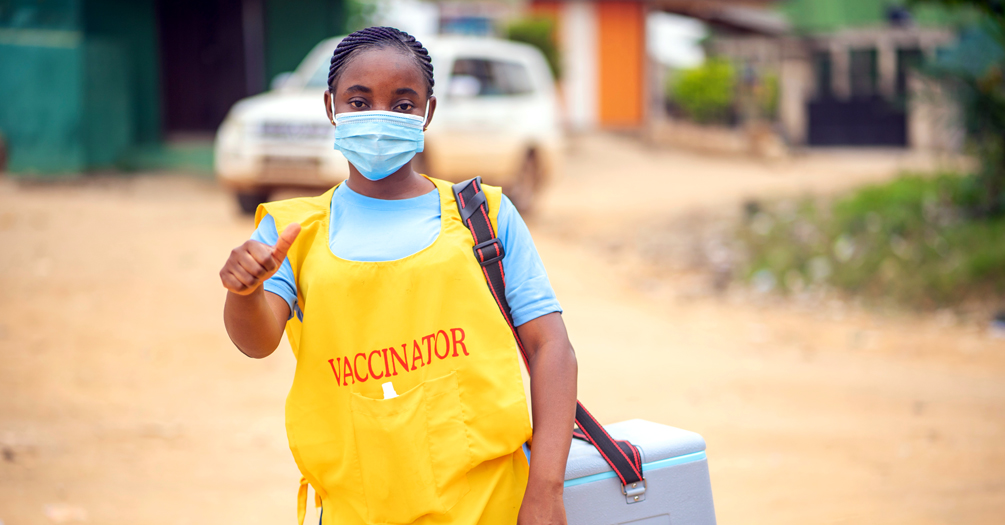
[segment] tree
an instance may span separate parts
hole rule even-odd
[[[959,44],[947,52],[928,69],[931,74],[946,81],[952,86],[961,105],[968,141],[979,159],[980,166],[975,176],[974,193],[969,199],[974,211],[981,216],[1005,214],[1005,0],[913,0],[912,4],[936,4],[948,7],[970,9],[981,14],[980,21],[972,27],[962,31]]]
[[[736,80],[736,71],[728,60],[713,58],[696,67],[680,71],[675,78],[671,78],[668,87],[669,98],[686,113],[691,120],[700,123],[725,123],[735,102]]]
[[[532,17],[518,19],[509,23],[505,30],[507,39],[528,44],[538,48],[544,56],[554,77],[559,78],[561,74],[559,50],[556,43],[555,24],[553,19],[546,17]]]

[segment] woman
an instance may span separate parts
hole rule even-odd
[[[311,484],[322,501],[322,523],[487,523],[514,524],[565,523],[562,490],[576,404],[576,362],[555,297],[524,223],[498,188],[484,186],[492,222],[505,250],[506,293],[518,333],[528,354],[533,414],[532,431],[521,379],[516,342],[473,257],[471,233],[462,225],[450,184],[414,173],[410,160],[423,146],[422,134],[435,113],[432,67],[427,51],[414,37],[392,28],[372,27],[349,35],[338,45],[332,58],[324,104],[336,136],[335,146],[350,162],[349,180],[320,196],[264,204],[258,211],[258,227],[251,240],[234,249],[219,275],[228,291],[224,315],[229,336],[242,352],[257,359],[270,355],[279,344],[284,327],[297,358],[296,372],[285,410],[290,447],[306,482]],[[533,454],[525,454],[524,445],[533,436]]]

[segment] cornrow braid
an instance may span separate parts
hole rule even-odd
[[[329,89],[334,92],[337,79],[346,64],[357,54],[365,49],[381,47],[396,47],[410,54],[415,60],[426,80],[428,96],[432,96],[434,83],[432,62],[427,50],[412,35],[391,27],[380,27],[374,26],[357,31],[345,37],[337,46],[331,59],[328,80]]]

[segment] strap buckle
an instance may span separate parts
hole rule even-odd
[[[622,486],[621,490],[626,499],[626,503],[629,504],[640,502],[645,500],[645,493],[647,489],[647,484],[645,479],[640,480],[640,481],[632,483],[627,486]],[[641,484],[641,487],[637,486]]]
[[[493,264],[501,260],[505,256],[505,251],[501,242],[498,238],[494,238],[478,244],[473,247],[473,251],[476,259],[480,264],[483,267]],[[493,247],[496,249],[496,255],[483,260],[482,250]]]
[[[486,197],[483,191],[479,191],[481,184],[480,176],[472,179],[455,184],[451,187],[458,205],[458,209],[462,222],[469,228],[468,219],[484,206],[487,212],[487,204]],[[465,199],[460,195],[470,187],[473,187],[472,193]],[[464,205],[460,205],[463,201]]]

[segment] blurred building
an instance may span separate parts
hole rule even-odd
[[[734,24],[734,19],[745,13],[761,13],[771,0],[600,0],[531,0],[531,9],[535,14],[552,17],[556,22],[563,62],[561,82],[569,125],[576,129],[588,129],[598,127],[618,129],[639,129],[645,125],[650,115],[650,67],[646,44],[646,16],[655,10],[688,16],[727,26]],[[774,19],[768,15],[765,23],[771,25]]]
[[[587,1],[565,0],[532,0],[531,9],[535,14],[552,17],[556,23],[562,60],[562,73],[561,86],[568,125],[575,129],[586,129],[599,126],[622,128],[640,127],[645,119],[646,52],[645,19],[648,8],[647,2],[638,0],[605,0]]]
[[[0,133],[8,148],[8,170],[21,173],[68,173],[100,169],[165,167],[189,159],[206,167],[212,163],[208,140],[235,101],[264,91],[277,74],[292,70],[317,42],[345,31],[346,0],[0,0]],[[952,149],[959,141],[950,106],[937,86],[914,74],[912,68],[955,38],[944,13],[925,9],[905,10],[897,0],[527,0],[528,11],[554,19],[561,56],[561,90],[568,127],[643,130],[664,114],[661,75],[647,49],[647,16],[658,11],[699,21],[711,32],[703,41],[705,55],[730,58],[747,86],[769,77],[778,79],[778,105],[768,119],[789,144],[907,146],[931,149]],[[413,0],[409,10],[396,3],[389,10],[400,18],[428,20],[417,26],[435,32],[491,36],[500,22],[519,16],[520,5],[510,1],[460,0],[426,3]],[[741,107],[738,120],[751,118]]]
[[[790,0],[776,4],[790,26],[786,31],[774,34],[744,34],[721,32],[708,42],[712,53],[730,58],[747,72],[769,72],[779,77],[781,90],[777,116],[787,139],[792,144],[914,147],[921,149],[953,149],[959,137],[951,137],[952,120],[947,107],[952,103],[918,73],[918,67],[935,57],[938,50],[951,44],[955,37],[944,12],[922,9],[909,10],[904,6],[882,0]]]
[[[163,144],[193,137],[210,137],[235,101],[265,90],[270,80],[279,73],[292,70],[318,41],[343,32],[345,17],[342,0],[10,0],[0,3],[0,128],[9,150],[8,170],[15,172],[57,173],[155,164],[172,150]]]
[[[688,17],[703,22],[711,32],[705,43],[708,55],[728,58],[738,70],[741,84],[751,84],[768,77],[777,79],[779,94],[776,111],[768,118],[779,122],[781,133],[789,144],[826,145],[875,145],[949,149],[959,142],[959,133],[951,132],[949,102],[937,88],[916,75],[913,69],[955,39],[944,11],[924,8],[909,10],[900,1],[881,0],[531,0],[531,11],[555,19],[563,62],[562,88],[569,125],[575,129],[642,129],[662,114],[662,83],[652,81],[659,75],[646,50],[646,16],[657,11]],[[737,119],[764,118],[739,108]]]
[[[463,1],[437,1],[439,29],[440,34],[492,37],[496,35],[500,21],[513,18],[519,14],[519,6],[509,3],[490,2],[467,0]]]

